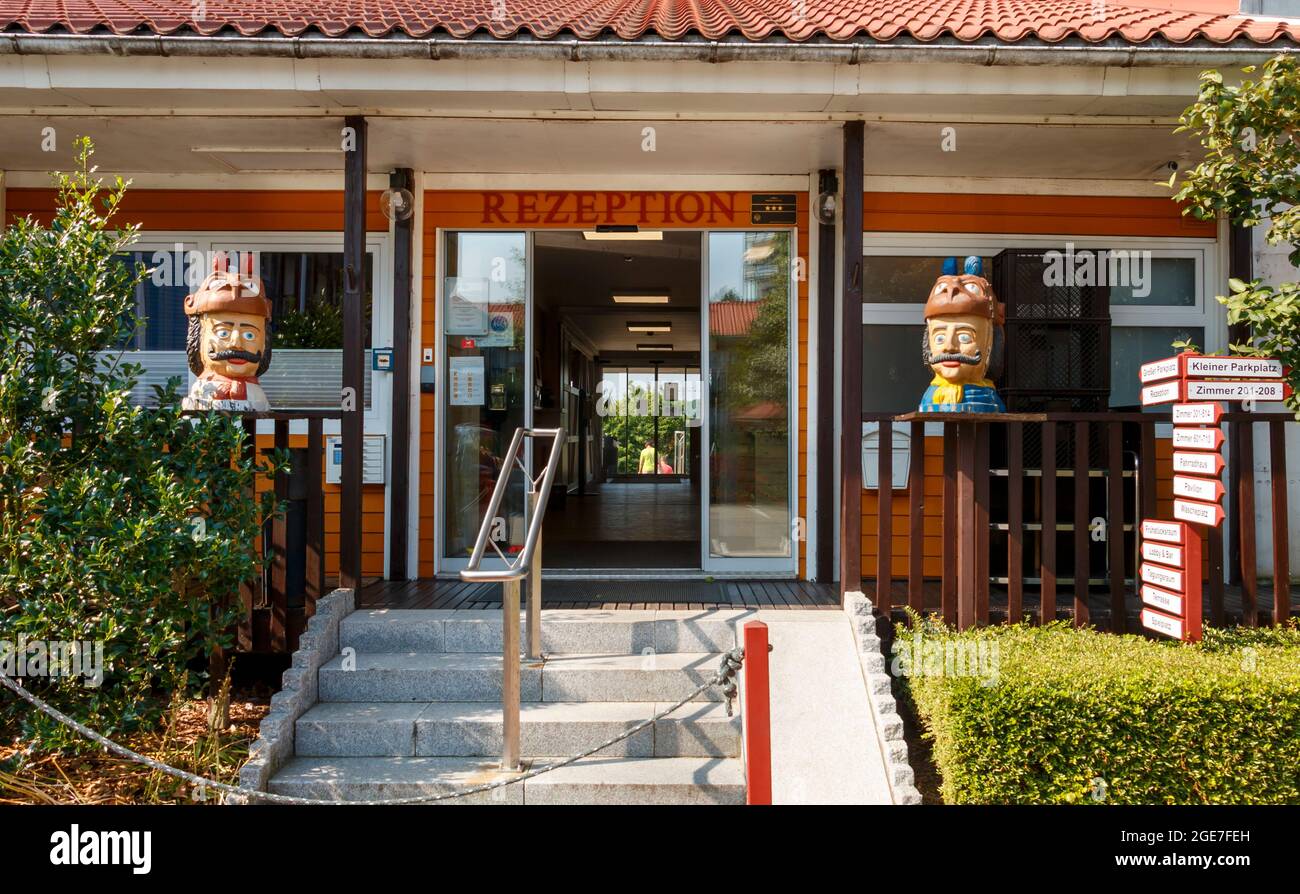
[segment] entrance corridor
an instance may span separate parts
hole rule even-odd
[[[700,565],[699,495],[689,481],[614,482],[596,484],[583,496],[568,495],[562,511],[548,512],[544,534],[543,562],[546,568],[698,569]]]

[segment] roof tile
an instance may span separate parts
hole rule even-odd
[[[1179,44],[1198,39],[1222,44],[1241,39],[1262,44],[1284,41],[1300,44],[1300,20],[1263,20],[1244,15],[1174,10],[1168,0],[1119,4],[1092,0],[440,0],[433,4],[407,0],[278,0],[204,0],[202,20],[195,19],[195,0],[0,0],[0,29],[33,33],[109,31],[121,35],[135,32],[215,34],[227,29],[249,36],[266,33],[296,36],[312,30],[332,38],[354,32],[378,38],[397,33],[419,38],[438,32],[460,39],[483,33],[502,40],[528,34],[542,40],[565,36],[592,39],[611,34],[628,41],[651,35],[674,41],[692,36],[715,40],[737,36],[756,41],[775,37],[799,41],[820,37],[890,41],[905,37],[928,41],[950,36],[969,43],[990,35],[1007,44],[1032,38],[1054,43],[1074,36],[1094,43],[1117,37],[1134,45],[1160,38]],[[1216,4],[1199,0],[1187,6],[1212,7]]]

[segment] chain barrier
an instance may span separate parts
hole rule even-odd
[[[328,800],[280,795],[228,784],[189,772],[138,753],[105,737],[38,698],[11,677],[0,672],[0,684],[36,708],[109,752],[192,784],[204,790],[211,789],[230,797],[233,804],[248,801],[292,805],[332,805],[391,806],[434,803],[488,792],[528,780],[584,759],[632,736],[674,712],[708,689],[718,687],[725,698],[728,718],[733,715],[732,703],[737,693],[736,675],[743,665],[744,649],[736,648],[723,654],[719,667],[713,676],[668,708],[591,748],[563,760],[525,771],[507,779],[434,795],[382,800]]]

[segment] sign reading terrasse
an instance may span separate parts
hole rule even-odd
[[[490,191],[480,193],[479,223],[486,225],[525,226],[535,225],[574,226],[629,225],[647,226],[696,225],[715,225],[722,226],[743,224],[749,220],[751,195],[746,193],[718,192],[677,192],[655,191],[632,192],[578,191]]]

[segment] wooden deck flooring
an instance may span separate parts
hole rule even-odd
[[[834,585],[792,580],[543,580],[543,608],[619,610],[624,609],[697,610],[719,607],[737,607],[771,609],[839,610],[838,590]],[[424,579],[416,581],[375,581],[362,588],[360,608],[432,609],[499,609],[501,605],[501,585],[493,583],[466,583],[452,579]]]

